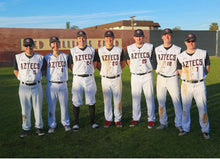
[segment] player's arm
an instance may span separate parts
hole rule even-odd
[[[14,74],[18,79],[18,71],[19,73],[18,68],[17,62],[15,57],[14,62]]]
[[[47,62],[45,58],[45,56],[43,60],[43,65],[41,69],[42,75],[46,76],[47,70]]]
[[[121,69],[123,69],[125,66],[126,65],[125,60],[124,51],[122,49],[120,60]]]
[[[70,50],[68,57],[68,66],[72,72],[73,65],[73,61],[72,57],[71,52]]]
[[[179,59],[177,59],[177,66],[178,72],[181,77],[182,74],[182,66],[180,62],[179,63]]]
[[[208,53],[206,54],[205,65],[205,74],[207,75],[210,71],[210,61]]]
[[[93,61],[94,69],[98,68],[97,67],[98,61],[98,56],[99,58],[98,53],[96,50],[95,53]]]
[[[127,49],[125,55],[126,64],[129,66],[130,66],[130,58],[128,54]]]
[[[157,67],[157,61],[156,57],[155,48],[153,48],[151,59],[153,68],[155,71]]]

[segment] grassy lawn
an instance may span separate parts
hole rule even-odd
[[[0,157],[7,158],[16,157],[39,157],[43,158],[52,157],[77,158],[75,157],[86,158],[90,157],[95,158],[101,157],[104,158],[127,158],[134,157],[138,158],[163,157],[180,158],[184,157],[219,158],[220,154],[219,147],[220,149],[220,120],[219,116],[220,112],[220,58],[215,57],[211,57],[211,70],[206,79],[208,112],[210,125],[210,133],[211,139],[207,140],[203,139],[199,122],[198,111],[194,101],[191,110],[191,131],[189,135],[180,137],[178,135],[178,131],[175,127],[174,122],[174,112],[171,100],[168,94],[167,103],[167,108],[169,127],[164,130],[155,130],[159,124],[157,102],[155,95],[156,111],[156,125],[151,131],[147,127],[147,110],[145,100],[143,95],[141,100],[142,108],[142,115],[140,124],[136,127],[130,129],[129,125],[132,119],[132,111],[130,85],[130,75],[129,68],[126,66],[123,70],[122,76],[123,86],[122,104],[123,112],[122,122],[124,127],[118,129],[114,126],[107,129],[103,128],[104,120],[104,113],[103,98],[101,88],[101,81],[99,71],[96,70],[95,75],[97,85],[96,104],[96,122],[101,126],[100,129],[94,130],[89,125],[89,111],[87,106],[83,105],[80,110],[80,130],[77,132],[65,132],[63,127],[60,122],[60,111],[59,104],[57,104],[56,115],[56,119],[58,124],[54,134],[50,134],[40,137],[34,134],[34,117],[32,111],[32,134],[24,139],[19,138],[21,131],[21,109],[18,94],[18,89],[19,81],[13,76],[13,67],[0,68],[0,120],[1,124],[0,139]],[[48,129],[47,120],[47,103],[45,97],[45,93],[46,81],[44,76],[42,82],[44,90],[43,115],[44,125],[44,130],[46,133]],[[68,84],[69,92],[69,113],[71,121],[71,127],[73,122],[73,117],[71,97],[71,88],[72,76],[70,71]],[[155,71],[154,76],[156,81]]]

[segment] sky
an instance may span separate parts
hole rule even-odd
[[[146,20],[156,22],[160,24],[160,29],[179,27],[183,30],[209,30],[209,25],[214,22],[220,24],[220,0],[108,0],[110,1],[100,0],[47,0],[0,0],[0,27],[7,28],[5,27],[14,28],[51,28],[66,29],[66,22],[70,22],[70,26],[76,25],[81,29],[92,26],[100,25],[117,21],[126,20],[130,20],[130,16],[135,16],[134,20]]]

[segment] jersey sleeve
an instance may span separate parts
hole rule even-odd
[[[18,70],[18,67],[16,57],[13,62],[14,68],[14,70]]]
[[[153,50],[151,58],[153,69],[156,70],[157,66],[157,61],[156,57],[155,48],[153,48]]]
[[[205,66],[210,65],[210,59],[208,53],[206,53]]]
[[[125,60],[130,60],[130,58],[128,54],[128,53],[127,49],[125,55]]]
[[[98,61],[99,56],[98,55],[98,51],[95,51],[95,53],[93,61]],[[100,63],[100,58],[99,61]]]

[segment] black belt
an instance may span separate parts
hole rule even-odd
[[[101,76],[107,78],[112,79],[116,78],[120,76],[120,74],[116,75],[118,76],[110,76],[112,77],[106,76]]]
[[[93,75],[91,74],[81,74],[83,75],[74,74],[74,76],[84,77],[88,77]]]
[[[50,81],[48,82],[60,84],[65,82],[63,81]]]
[[[41,82],[39,81],[32,83],[28,83],[22,82],[20,83],[30,86],[32,86],[37,84]]]
[[[135,74],[137,73],[133,73],[131,74],[138,75],[143,75],[153,72],[151,71],[143,73],[139,73]]]
[[[204,79],[200,80],[182,80],[185,82],[192,83],[196,83],[204,81]]]
[[[175,76],[177,75],[170,76],[166,76],[162,74],[158,73],[158,75],[159,75],[166,78],[170,78]]]

